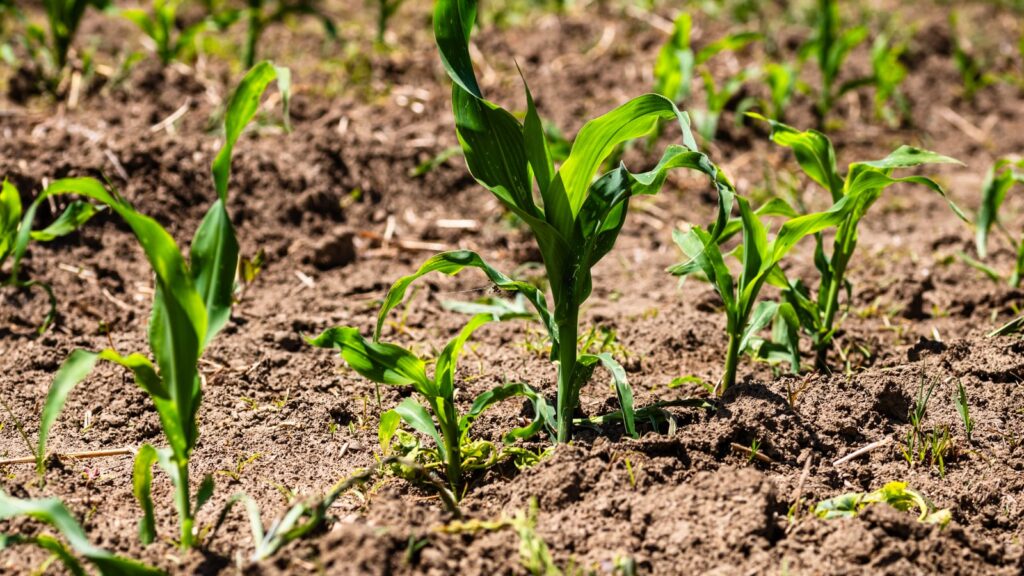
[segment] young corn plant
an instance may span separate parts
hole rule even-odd
[[[389,293],[382,314],[400,302],[410,281],[434,270],[454,274],[467,267],[478,268],[501,287],[526,294],[547,329],[552,343],[551,358],[558,364],[557,441],[570,441],[573,415],[578,406],[580,392],[598,363],[611,369],[630,434],[634,434],[631,393],[620,366],[609,356],[578,355],[579,312],[592,290],[591,268],[611,250],[625,220],[631,196],[657,193],[670,169],[689,168],[705,173],[717,184],[717,168],[698,150],[689,128],[689,120],[669,99],[653,94],[639,97],[586,124],[577,135],[569,155],[556,171],[530,91],[526,90],[527,111],[523,121],[484,97],[475,75],[468,45],[477,7],[476,0],[439,0],[434,7],[434,31],[442,62],[453,83],[452,96],[457,133],[471,174],[530,228],[541,253],[554,302],[554,313],[548,311],[545,295],[494,270],[475,253],[464,251],[440,254],[427,262],[416,274],[399,281]],[[649,134],[660,121],[677,120],[683,132],[683,145],[668,146],[657,166],[647,173],[633,174],[620,164],[595,180],[595,173],[621,144]],[[535,201],[534,180],[539,191],[540,205]]]
[[[56,94],[60,88],[68,62],[69,53],[83,16],[89,7],[104,9],[109,6],[109,0],[42,0],[47,18],[48,32],[36,25],[29,26],[25,39],[30,52],[34,57],[45,89],[52,94]]]
[[[728,35],[695,52],[691,44],[692,18],[688,12],[683,12],[675,20],[672,34],[667,42],[661,48],[654,67],[655,92],[677,103],[687,100],[692,96],[694,79],[701,67],[718,54],[729,51],[738,51],[761,38],[758,33],[744,32]]]
[[[40,281],[22,278],[20,266],[30,242],[48,242],[67,235],[79,229],[97,212],[97,208],[86,202],[77,200],[70,203],[64,211],[53,223],[41,230],[31,230],[39,206],[45,197],[41,194],[24,211],[19,191],[5,179],[0,190],[0,274],[6,261],[10,259],[11,265],[9,274],[0,281],[2,285],[24,288],[39,287],[47,293],[49,300],[49,310],[38,331],[45,332],[52,322],[56,314],[56,298],[49,285]]]
[[[884,190],[893,184],[904,183],[918,184],[942,196],[956,215],[966,221],[966,216],[946,195],[941,186],[932,179],[922,176],[893,177],[894,171],[929,164],[961,164],[957,160],[915,147],[901,146],[881,160],[850,163],[845,177],[838,172],[834,147],[823,133],[813,130],[799,131],[787,125],[752,114],[756,118],[769,122],[772,129],[770,137],[776,144],[793,149],[798,165],[809,178],[828,192],[834,205],[846,200],[850,207],[836,231],[831,255],[825,253],[825,241],[821,234],[816,235],[815,265],[821,275],[816,298],[812,298],[810,290],[802,282],[781,278],[784,282],[783,301],[790,303],[800,319],[801,326],[812,338],[818,369],[827,369],[827,354],[840,320],[840,293],[851,290],[846,274],[857,247],[859,224]]]
[[[839,98],[851,91],[871,83],[870,78],[859,78],[839,83],[840,75],[847,58],[854,49],[868,38],[868,29],[862,25],[843,30],[840,17],[838,0],[818,0],[816,15],[815,34],[809,42],[802,48],[802,52],[807,55],[813,54],[817,62],[821,83],[818,95],[817,109],[820,123],[824,124]]]
[[[694,110],[694,124],[705,143],[713,141],[720,117],[726,106],[737,94],[752,74],[749,70],[728,77],[720,87],[708,69],[707,64],[714,56],[729,51],[737,51],[762,38],[758,33],[744,32],[729,35],[711,43],[698,51],[694,50],[691,44],[692,18],[688,12],[683,12],[675,20],[673,32],[668,41],[662,46],[655,64],[654,72],[655,84],[654,91],[678,104],[689,100],[692,96],[695,77],[699,74],[702,80],[706,99],[706,110],[699,112]]]
[[[260,37],[268,26],[280,23],[293,16],[307,16],[320,20],[325,34],[332,41],[338,39],[337,31],[332,18],[321,8],[319,0],[247,0],[248,6],[242,13],[247,22],[247,29],[243,55],[243,64],[247,69],[252,67],[256,61]]]
[[[971,50],[969,43],[962,38],[959,31],[959,14],[953,10],[949,15],[950,34],[953,46],[953,63],[961,78],[963,99],[969,102],[973,101],[978,91],[998,82],[998,76],[988,71],[990,63],[984,60]]]
[[[761,106],[769,117],[777,121],[784,121],[786,111],[800,83],[799,78],[799,66],[794,63],[777,63],[773,62],[764,65],[762,77],[769,91],[769,97]]]
[[[81,558],[88,562],[103,576],[153,576],[164,574],[160,570],[114,554],[91,543],[80,525],[60,500],[54,498],[34,500],[14,498],[0,490],[0,520],[9,520],[22,517],[36,520],[57,530],[64,540],[43,531],[32,536],[16,534],[0,534],[0,549],[21,545],[36,546],[53,554],[71,574],[78,575],[86,574]]]
[[[213,492],[213,477],[205,476],[192,503],[188,463],[199,435],[198,412],[202,395],[199,362],[204,350],[230,319],[239,248],[227,209],[231,157],[236,141],[257,110],[263,91],[280,74],[266,61],[251,70],[241,82],[229,102],[225,119],[225,143],[211,165],[217,197],[195,233],[187,262],[169,233],[156,221],[136,211],[129,203],[92,178],[65,179],[52,183],[43,194],[47,196],[74,193],[108,206],[131,227],[155,273],[156,285],[148,331],[150,348],[156,363],[140,353],[124,355],[113,349],[96,352],[75,350],[57,372],[43,408],[36,454],[39,475],[44,473],[47,440],[51,428],[58,417],[71,390],[89,375],[98,361],[107,360],[132,371],[136,384],[148,394],[157,410],[168,446],[160,448],[145,443],[137,452],[133,475],[134,493],[144,512],[139,527],[140,540],[148,545],[155,537],[154,509],[150,491],[153,464],[158,464],[171,478],[180,528],[179,544],[183,549],[195,545],[194,518]]]
[[[490,314],[476,314],[453,340],[447,344],[435,361],[433,377],[427,377],[425,361],[410,351],[395,344],[364,339],[356,328],[344,327],[330,329],[308,342],[317,347],[339,349],[347,364],[364,377],[376,383],[397,386],[410,386],[420,399],[409,397],[381,416],[379,434],[385,455],[390,454],[392,441],[401,421],[434,441],[434,449],[423,455],[429,468],[434,461],[442,464],[453,500],[457,502],[462,497],[466,473],[487,468],[498,462],[503,455],[492,443],[471,438],[470,429],[474,421],[486,410],[498,402],[515,397],[525,397],[533,402],[536,417],[530,425],[510,431],[503,439],[508,443],[535,435],[551,417],[551,409],[543,398],[525,384],[516,383],[506,384],[487,391],[476,397],[468,413],[460,414],[455,401],[457,391],[456,372],[458,357],[469,339],[478,328],[492,321],[532,317],[513,313],[497,318]]]
[[[1024,233],[1016,237],[1006,229],[999,215],[1008,193],[1018,184],[1024,184],[1024,160],[1012,160],[1004,158],[998,160],[987,172],[982,188],[982,201],[975,220],[975,246],[979,259],[975,260],[963,254],[960,255],[968,264],[980,270],[994,280],[1008,283],[1014,288],[1020,287],[1024,268]],[[988,257],[989,237],[994,229],[999,232],[1013,249],[1016,256],[1014,268],[1008,274],[1004,274],[981,262]]]
[[[872,75],[869,82],[874,86],[874,111],[876,118],[883,120],[892,127],[897,127],[909,115],[909,102],[900,88],[907,75],[907,69],[901,60],[906,48],[906,43],[895,40],[890,35],[879,35],[872,45],[871,53]]]
[[[693,109],[693,121],[694,127],[705,146],[714,141],[717,136],[722,115],[741,91],[748,80],[758,75],[759,71],[752,69],[747,69],[727,78],[719,85],[708,70],[702,70],[701,74],[705,95],[705,109]],[[748,109],[753,103],[753,99],[744,99],[737,107],[739,115],[744,108]]]
[[[728,345],[722,377],[714,391],[720,396],[736,382],[739,358],[745,351],[768,355],[777,355],[790,363],[794,370],[799,370],[798,327],[796,313],[789,303],[759,302],[759,294],[766,283],[782,285],[785,279],[778,266],[787,254],[805,237],[840,224],[852,208],[852,203],[843,198],[825,212],[798,215],[781,200],[767,204],[759,211],[752,210],[747,199],[729,192],[724,211],[719,213],[719,220],[729,217],[733,201],[738,207],[740,219],[706,230],[699,226],[693,226],[687,231],[675,230],[672,236],[688,260],[668,269],[671,274],[682,277],[700,273],[710,282],[721,299],[725,310]],[[768,228],[760,217],[769,215],[787,217],[772,240],[768,240]],[[776,318],[773,347],[762,344],[756,334]],[[721,245],[737,232],[742,232],[740,247],[728,254],[723,254]],[[737,279],[725,263],[725,255],[734,254],[740,261],[742,270]]]
[[[119,12],[122,16],[136,25],[153,43],[157,55],[163,65],[184,59],[194,50],[196,36],[202,31],[213,27],[213,22],[207,18],[179,29],[177,22],[177,13],[182,0],[153,0],[151,10],[139,9],[124,9]]]
[[[376,43],[380,46],[384,46],[386,42],[385,38],[390,20],[396,14],[398,10],[404,2],[404,0],[376,0],[378,14],[377,20]]]

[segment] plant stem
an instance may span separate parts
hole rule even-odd
[[[575,388],[574,378],[577,364],[578,309],[573,309],[566,319],[558,324],[559,344],[559,357],[557,403],[557,443],[565,443],[571,440],[572,430],[572,418],[578,403],[578,392]]]
[[[188,462],[178,462],[177,465],[179,480],[175,493],[176,502],[180,517],[180,546],[183,550],[191,548],[194,546],[193,535],[194,518],[193,518],[190,499]]]
[[[817,340],[814,344],[816,349],[816,369],[822,371],[827,369],[827,355],[828,347],[832,340],[835,318],[839,305],[839,293],[844,282],[847,264],[851,256],[854,245],[855,228],[856,222],[849,219],[837,230],[837,240],[832,260],[833,273],[825,301],[825,311],[822,326]]]
[[[447,458],[446,469],[449,485],[456,501],[460,500],[462,470],[460,438],[458,419],[453,399],[442,399],[441,406],[443,412],[442,431],[447,449]]]
[[[719,396],[723,395],[728,388],[735,384],[739,358],[739,346],[741,341],[741,337],[739,333],[730,333],[724,373],[718,391]]]

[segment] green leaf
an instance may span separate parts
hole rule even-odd
[[[389,455],[392,440],[399,427],[401,419],[400,415],[395,410],[388,410],[381,414],[378,430],[378,436],[382,453],[385,457]]]
[[[230,176],[231,160],[234,146],[242,132],[254,116],[258,109],[260,100],[268,84],[277,78],[278,71],[270,62],[264,61],[254,66],[245,76],[236,89],[229,101],[225,115],[225,142],[211,166],[217,193],[222,202],[227,202],[228,182]]]
[[[45,472],[46,445],[51,428],[62,410],[68,395],[73,388],[90,374],[98,359],[98,355],[81,350],[75,350],[61,366],[57,372],[47,394],[41,416],[36,452],[37,473],[41,478]]]
[[[177,427],[183,431],[185,442],[180,447],[172,444],[179,459],[187,460],[188,455],[198,436],[195,419],[200,397],[197,363],[202,349],[202,340],[207,330],[207,313],[202,299],[196,290],[184,260],[172,237],[154,220],[137,212],[123,200],[108,193],[98,181],[90,178],[76,178],[56,181],[49,186],[39,198],[57,194],[77,193],[105,204],[122,217],[136,235],[156,275],[157,280],[152,315],[149,325],[150,347],[160,369],[160,377],[177,412]]]
[[[0,520],[7,520],[19,517],[28,517],[49,524],[59,531],[75,552],[89,560],[103,576],[138,576],[159,575],[163,572],[149,566],[115,555],[92,544],[81,527],[63,504],[56,498],[33,500],[13,498],[0,490]],[[50,545],[44,545],[48,549],[53,549]]]
[[[513,280],[489,265],[476,253],[465,249],[437,254],[429,259],[413,274],[401,278],[393,284],[383,302],[379,313],[375,331],[374,340],[379,339],[387,314],[403,301],[409,286],[417,279],[432,272],[438,272],[449,275],[454,275],[468,267],[480,269],[498,289],[523,294],[534,307],[553,340],[552,358],[557,356],[557,328],[547,306],[545,295],[531,284]]]
[[[768,122],[772,129],[770,137],[775,143],[793,149],[797,162],[810,178],[831,193],[833,202],[837,202],[842,197],[843,180],[838,172],[835,152],[829,139],[823,134],[815,130],[799,131],[792,127],[754,113],[748,113],[749,117]]]
[[[740,50],[748,45],[761,39],[762,35],[755,32],[742,32],[728,35],[709,44],[697,52],[696,60],[696,64],[703,64],[716,55],[724,51],[735,51]]]
[[[632,389],[628,382],[624,368],[608,353],[602,353],[593,357],[601,363],[610,374],[619,401],[622,418],[626,434],[634,438],[639,438],[639,434],[636,430],[635,423],[635,414],[633,404],[633,394]],[[585,362],[589,355],[580,355],[580,362]]]
[[[987,172],[982,188],[982,201],[977,215],[976,230],[976,249],[980,258],[986,258],[987,252],[988,236],[993,225],[998,222],[1000,208],[1008,192],[1016,183],[1024,183],[1024,175],[1016,172],[1014,168],[1024,168],[1024,160],[1016,163],[1006,159],[999,159]]]
[[[513,397],[525,397],[533,403],[534,411],[534,420],[527,426],[514,429],[506,433],[503,439],[504,443],[510,443],[518,439],[528,439],[537,433],[545,426],[554,429],[554,410],[539,393],[523,383],[508,383],[496,387],[482,393],[476,397],[468,412],[461,417],[459,424],[460,432],[465,435],[472,424],[480,415],[493,405]]]
[[[492,321],[493,317],[488,314],[481,314],[473,317],[454,339],[448,343],[437,358],[434,378],[438,392],[439,398],[452,398],[454,394],[454,380],[458,357],[469,338],[476,329]]]
[[[574,216],[578,214],[583,205],[595,173],[615,148],[624,142],[644,136],[661,120],[676,119],[682,128],[684,146],[691,151],[696,151],[697,147],[689,130],[689,120],[672,102],[663,96],[655,94],[648,94],[633,99],[613,110],[585,124],[576,137],[570,155],[557,172],[554,188],[563,187]]]
[[[704,273],[721,298],[727,310],[732,311],[736,309],[736,296],[732,276],[725,263],[718,244],[711,235],[696,225],[687,232],[673,230],[673,239],[690,261],[668,268],[669,273],[678,276],[685,276],[699,271]]]
[[[98,212],[97,208],[87,202],[75,201],[70,203],[63,213],[52,223],[44,229],[31,232],[31,240],[44,242],[53,240],[76,231]]]
[[[777,312],[779,307],[778,303],[769,301],[758,302],[752,313],[750,318],[744,331],[739,346],[741,352],[746,351],[751,345],[751,340],[773,320]]]
[[[439,459],[443,461],[447,461],[447,448],[436,428],[432,418],[425,408],[412,398],[406,398],[393,410],[400,415],[402,419],[414,429],[429,436],[434,440],[439,452]]]
[[[198,513],[212,497],[215,489],[214,477],[208,474],[204,476],[196,493],[194,510],[194,514],[198,514]]]
[[[132,478],[134,496],[143,511],[143,515],[138,524],[139,539],[143,545],[149,545],[155,540],[156,534],[154,510],[151,493],[152,475],[152,466],[157,462],[157,450],[149,444],[144,444],[139,449],[134,460]]]
[[[0,265],[14,247],[16,236],[22,213],[22,205],[19,192],[16,187],[4,179],[0,192]]]
[[[218,199],[210,208],[196,232],[192,242],[190,254],[191,273],[197,290],[204,302],[208,318],[206,331],[201,335],[204,348],[229,320],[234,296],[234,282],[238,265],[239,249],[235,231],[226,208],[233,149],[241,133],[255,115],[261,98],[270,82],[277,78],[286,98],[290,76],[286,71],[282,77],[280,70],[267,62],[262,62],[250,70],[238,85],[228,104],[224,120],[225,142],[211,166]]]
[[[205,215],[193,238],[190,254],[190,267],[196,290],[203,298],[206,307],[208,320],[206,332],[203,336],[202,344],[204,348],[229,321],[234,297],[234,285],[240,249],[232,223],[222,200],[218,199]]]
[[[436,385],[427,377],[424,362],[419,358],[407,350],[394,344],[373,342],[365,340],[356,328],[348,327],[335,327],[327,330],[315,338],[306,340],[312,345],[321,348],[337,348],[348,365],[358,373],[374,382],[399,386],[409,385],[425,396],[434,397],[438,395]]]

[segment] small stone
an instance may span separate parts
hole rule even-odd
[[[323,271],[344,266],[354,261],[356,257],[356,252],[353,232],[345,228],[336,228],[334,231],[316,243],[313,248],[311,262],[316,268]]]

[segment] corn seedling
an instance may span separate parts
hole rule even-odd
[[[728,103],[732,101],[752,73],[747,71],[730,76],[719,87],[706,65],[714,56],[727,51],[736,51],[761,38],[757,33],[745,32],[729,35],[711,43],[698,51],[694,51],[691,42],[692,19],[689,13],[683,12],[675,20],[673,32],[668,41],[661,48],[654,67],[655,92],[678,104],[689,100],[692,96],[694,79],[699,74],[702,80],[706,99],[706,110],[693,110],[694,126],[706,145],[714,139],[721,115]]]
[[[47,227],[39,230],[32,229],[38,207],[45,199],[45,195],[39,195],[24,211],[19,191],[5,179],[0,190],[0,270],[9,258],[11,262],[10,273],[0,281],[2,285],[25,288],[40,287],[46,292],[49,298],[49,311],[39,329],[40,333],[44,332],[50,325],[56,314],[56,298],[49,285],[36,280],[22,279],[20,269],[21,262],[26,252],[30,242],[48,242],[67,235],[77,230],[96,214],[97,208],[86,202],[76,200],[70,203],[61,215]]]
[[[871,78],[860,78],[847,81],[839,84],[840,74],[850,53],[868,37],[868,29],[862,25],[843,30],[840,17],[838,0],[817,0],[815,35],[801,50],[806,55],[813,54],[817,61],[821,83],[818,95],[817,109],[820,121],[823,125],[838,99],[850,91],[871,83]]]
[[[476,253],[461,251],[441,254],[426,262],[415,275],[401,279],[390,291],[381,315],[401,301],[409,282],[432,271],[454,274],[469,266],[482,270],[502,290],[524,293],[548,330],[552,344],[551,359],[558,363],[558,386],[556,415],[557,441],[566,442],[571,438],[572,418],[579,404],[579,394],[599,362],[611,370],[629,434],[633,435],[632,392],[624,378],[625,373],[610,355],[579,355],[577,350],[579,310],[592,290],[591,268],[611,250],[625,220],[631,196],[657,193],[670,169],[687,168],[702,171],[717,183],[717,168],[698,149],[689,130],[689,120],[670,100],[654,94],[639,97],[584,125],[575,139],[570,154],[556,171],[534,100],[526,87],[527,112],[522,122],[506,110],[484,98],[475,75],[468,45],[477,9],[476,0],[440,0],[435,4],[434,31],[442,62],[453,83],[453,108],[458,136],[471,174],[529,227],[540,249],[554,301],[554,313],[549,312],[544,294],[526,283],[516,282],[490,267]],[[620,164],[594,181],[595,173],[621,144],[646,135],[661,121],[676,120],[682,129],[684,146],[670,145],[655,168],[642,174],[633,174]],[[534,200],[534,179],[540,192],[541,206]]]
[[[197,421],[202,392],[198,363],[205,348],[230,319],[239,248],[227,209],[231,155],[238,137],[255,114],[264,90],[280,73],[266,61],[251,70],[241,82],[229,102],[225,120],[225,143],[211,166],[218,197],[202,221],[192,241],[189,262],[182,255],[171,235],[156,221],[135,211],[125,199],[106,190],[102,184],[91,178],[66,179],[52,183],[43,194],[47,196],[75,193],[108,206],[130,225],[157,277],[148,331],[150,348],[156,363],[138,352],[125,356],[111,348],[98,353],[74,350],[58,371],[51,386],[43,410],[36,453],[39,475],[43,475],[48,435],[72,389],[89,375],[98,360],[107,360],[131,370],[137,384],[150,396],[157,410],[169,447],[159,449],[145,443],[136,454],[133,477],[134,493],[145,513],[139,528],[140,539],[148,545],[155,537],[154,511],[150,491],[152,466],[157,463],[171,477],[180,526],[180,546],[187,549],[195,544],[194,515],[212,495],[213,481],[208,475],[200,485],[194,505],[191,499],[188,463],[199,434]]]
[[[975,54],[971,50],[967,42],[962,39],[958,30],[959,16],[954,10],[949,15],[950,34],[953,46],[953,59],[954,65],[961,78],[963,98],[968,101],[973,101],[977,91],[993,84],[998,80],[997,76],[987,71],[988,63],[983,61]]]
[[[672,236],[688,260],[668,269],[671,274],[682,277],[703,273],[721,298],[727,319],[728,348],[722,377],[715,390],[719,396],[735,383],[740,355],[746,351],[787,358],[795,371],[799,369],[797,314],[790,303],[758,302],[759,294],[766,282],[778,285],[785,279],[778,265],[801,239],[842,223],[854,205],[842,198],[827,211],[798,216],[785,202],[778,200],[767,204],[758,211],[753,210],[746,199],[729,190],[719,214],[719,222],[709,231],[695,225],[688,231],[675,230]],[[768,241],[768,228],[760,217],[770,215],[788,217],[772,240]],[[720,245],[737,232],[742,232],[741,246],[729,254],[724,254]],[[741,260],[742,271],[737,279],[725,264],[725,255],[734,255]],[[773,343],[762,342],[756,335],[776,318]],[[734,202],[739,206],[740,218],[724,224],[723,220],[728,218]]]
[[[25,39],[26,46],[37,66],[45,90],[52,94],[56,94],[61,85],[68,62],[69,53],[83,17],[88,8],[106,9],[109,5],[109,0],[42,0],[47,18],[47,30],[33,24],[28,27]]]
[[[918,521],[927,524],[934,524],[944,527],[949,523],[952,517],[949,509],[937,509],[935,505],[918,491],[908,488],[905,482],[889,482],[880,489],[872,492],[849,493],[830,499],[819,502],[814,509],[816,515],[822,519],[851,518],[857,515],[869,505],[883,503],[902,511],[909,511],[915,508],[919,511]]]
[[[194,49],[196,36],[204,30],[216,28],[214,22],[207,18],[179,29],[177,21],[177,12],[182,0],[153,0],[150,10],[140,9],[124,9],[120,11],[121,15],[136,25],[152,42],[156,53],[163,66],[187,58]]]
[[[62,563],[69,572],[76,575],[86,574],[81,558],[96,568],[102,576],[146,576],[163,574],[158,569],[118,556],[91,543],[80,525],[60,500],[54,498],[34,500],[13,498],[0,490],[0,520],[9,520],[21,517],[30,518],[51,526],[61,534],[66,542],[45,532],[40,532],[33,536],[13,534],[0,534],[0,549],[21,545],[33,545],[49,552]]]
[[[257,562],[268,558],[288,543],[300,539],[320,527],[329,519],[329,510],[338,499],[348,491],[370,480],[373,475],[374,470],[361,470],[336,484],[321,498],[297,502],[291,505],[285,514],[272,522],[269,528],[264,527],[259,506],[251,497],[244,493],[237,493],[230,498],[221,511],[207,538],[211,538],[220,527],[235,504],[243,503],[249,520],[254,546],[252,561]],[[289,503],[294,499],[294,495],[288,498]]]
[[[248,6],[243,12],[244,17],[247,22],[247,29],[243,55],[243,64],[247,69],[253,66],[257,58],[257,49],[260,38],[268,26],[280,23],[291,17],[302,15],[312,17],[320,21],[325,33],[329,40],[336,40],[338,36],[336,28],[332,19],[321,7],[318,0],[247,0]]]
[[[883,120],[893,127],[898,126],[909,113],[909,103],[900,88],[907,75],[907,67],[900,61],[906,49],[906,43],[895,40],[890,35],[879,35],[872,44],[871,55],[872,75],[869,82],[874,86],[874,112],[876,117]]]
[[[821,275],[816,300],[811,297],[809,289],[801,281],[791,281],[782,275],[783,301],[791,304],[804,330],[810,334],[816,354],[816,364],[819,369],[826,369],[827,352],[832,343],[839,317],[839,299],[842,291],[851,292],[851,286],[845,276],[856,249],[860,222],[885,189],[894,184],[903,183],[919,184],[943,197],[956,215],[966,221],[966,216],[946,195],[941,186],[932,179],[922,176],[894,177],[893,171],[928,164],[961,164],[957,160],[915,147],[901,146],[881,160],[851,163],[844,178],[838,171],[835,151],[827,136],[815,130],[799,131],[789,126],[751,114],[756,118],[769,122],[772,128],[770,137],[776,144],[793,149],[798,165],[809,178],[828,192],[835,206],[844,201],[850,205],[836,231],[831,255],[826,255],[823,235],[817,234],[814,261]]]
[[[389,22],[404,2],[404,0],[376,0],[378,13],[376,39],[377,44],[381,46],[385,45],[385,35],[387,31]]]
[[[475,398],[469,411],[460,415],[456,403],[456,371],[459,355],[474,331],[491,321],[520,318],[525,315],[515,313],[499,317],[484,313],[474,316],[455,338],[448,343],[437,358],[432,379],[426,375],[426,362],[410,351],[395,344],[364,339],[356,328],[344,327],[330,329],[309,341],[314,347],[337,348],[348,365],[359,374],[376,383],[397,386],[410,386],[422,401],[408,397],[395,408],[382,414],[379,429],[382,450],[387,456],[401,421],[433,440],[436,448],[422,455],[427,459],[442,463],[455,501],[460,498],[464,484],[464,474],[492,466],[501,458],[500,451],[488,442],[470,438],[470,429],[474,421],[486,410],[498,402],[515,397],[525,397],[533,402],[536,418],[530,425],[510,431],[503,437],[506,443],[532,436],[541,431],[551,411],[545,400],[525,384],[515,383],[505,384],[485,392]]]
[[[764,66],[762,77],[769,91],[769,99],[761,105],[767,116],[778,121],[784,121],[785,113],[799,85],[799,67],[793,63],[773,63]]]
[[[955,408],[964,426],[965,436],[968,443],[972,443],[973,433],[975,422],[970,414],[969,404],[966,390],[962,382],[958,380],[956,390],[953,399]]]
[[[975,245],[979,260],[975,260],[963,254],[960,255],[968,264],[980,270],[993,279],[999,281],[1007,281],[1012,287],[1020,287],[1024,266],[1024,234],[1016,236],[1007,230],[1000,218],[1000,212],[1007,195],[1016,185],[1024,183],[1024,160],[1012,160],[1004,158],[998,160],[987,172],[982,188],[982,197],[975,223]],[[989,237],[993,229],[997,230],[1013,249],[1016,256],[1014,268],[1007,276],[980,262],[988,256]]]

